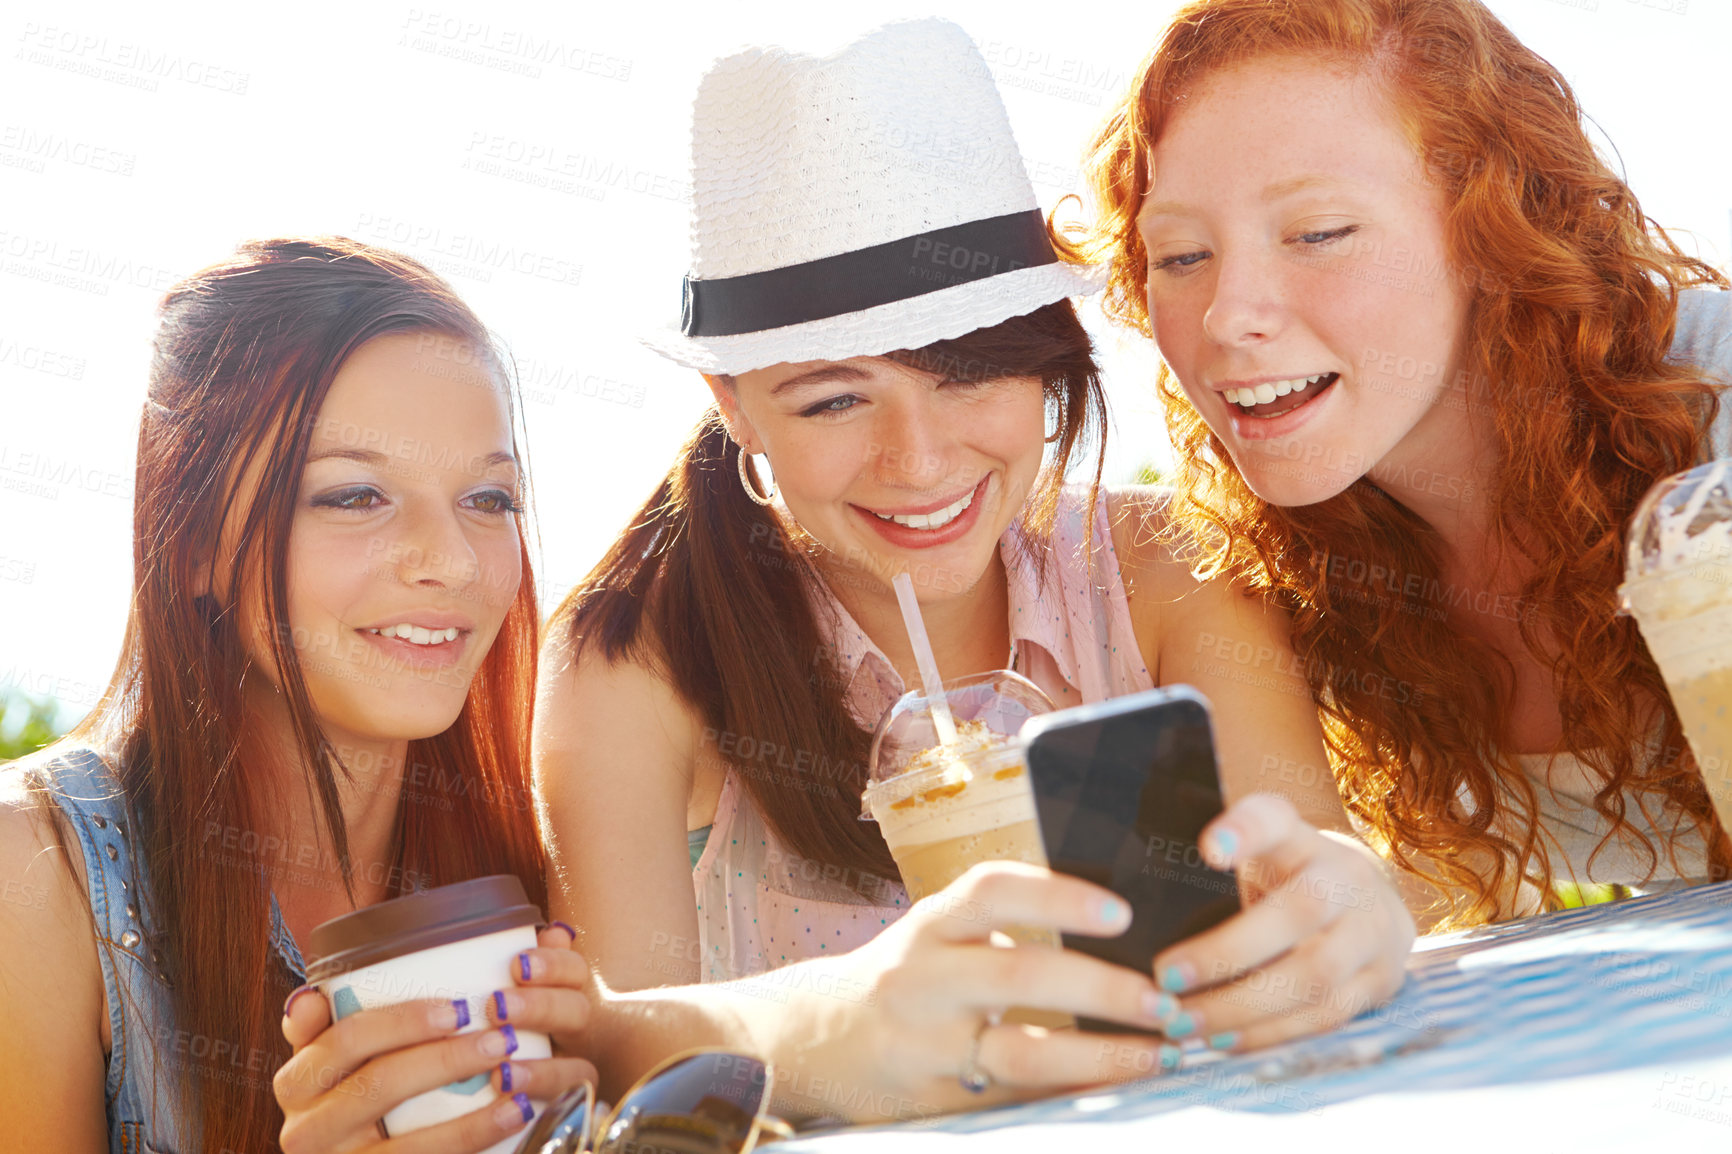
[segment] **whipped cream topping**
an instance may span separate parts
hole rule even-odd
[[[900,773],[883,780],[869,782],[864,792],[865,805],[881,823],[890,812],[910,817],[916,811],[972,804],[977,796],[1007,780],[1024,776],[1021,759],[1021,744],[1017,738],[1000,734],[982,720],[959,720],[955,744],[933,746],[915,754]],[[1019,780],[1013,782],[1013,787],[1026,793],[1026,784]]]
[[[1662,482],[1639,508],[1630,533],[1625,582],[1621,588],[1625,608],[1635,616],[1651,653],[1670,681],[1689,680],[1732,665],[1732,461],[1714,461]]]
[[[1651,575],[1678,571],[1705,562],[1732,563],[1732,514],[1691,530],[1709,500],[1718,494],[1722,503],[1732,503],[1732,461],[1713,461],[1660,484],[1669,488],[1650,504],[1645,503],[1632,533],[1632,544],[1627,561],[1627,577],[1632,580]],[[1689,494],[1680,501],[1676,498],[1683,493]]]

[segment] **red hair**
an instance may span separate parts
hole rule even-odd
[[[1553,674],[1567,751],[1579,757],[1600,785],[1594,804],[1620,838],[1677,867],[1676,836],[1696,829],[1708,842],[1714,876],[1725,877],[1732,858],[1659,673],[1631,619],[1616,615],[1627,519],[1651,485],[1703,457],[1717,396],[1695,369],[1667,364],[1680,287],[1726,281],[1675,246],[1592,148],[1570,87],[1550,64],[1525,47],[1478,0],[1198,0],[1178,14],[1095,140],[1087,171],[1100,211],[1093,231],[1066,244],[1072,258],[1112,261],[1106,309],[1149,336],[1147,260],[1134,220],[1150,185],[1151,153],[1168,119],[1213,72],[1263,55],[1312,56],[1375,76],[1446,201],[1447,270],[1471,299],[1464,361],[1475,383],[1466,403],[1485,406],[1498,438],[1498,468],[1488,497],[1497,541],[1531,564],[1521,592],[1523,643]],[[1204,570],[1245,584],[1291,612],[1294,646],[1320,707],[1343,799],[1396,860],[1453,895],[1446,923],[1509,916],[1517,883],[1527,879],[1551,893],[1554,873],[1538,828],[1538,798],[1508,749],[1510,662],[1487,645],[1456,630],[1408,590],[1442,589],[1435,532],[1363,477],[1335,498],[1304,507],[1274,507],[1250,491],[1225,450],[1164,368],[1158,381],[1177,458],[1174,527],[1204,543]],[[1625,816],[1632,799],[1652,799],[1666,844],[1656,849]],[[1340,571],[1403,575],[1399,589],[1341,580]],[[1388,696],[1380,687],[1406,683],[1412,692]],[[1637,753],[1658,732],[1658,755]]]

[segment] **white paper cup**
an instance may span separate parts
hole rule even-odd
[[[542,919],[515,876],[498,875],[431,889],[368,907],[319,925],[309,938],[308,980],[328,998],[335,1020],[353,1013],[427,998],[461,1002],[469,1015],[461,1034],[491,1029],[486,1013],[492,992],[513,986],[516,955],[536,946],[536,927]],[[489,1105],[499,1097],[489,1071],[414,1097],[384,1114],[387,1132],[394,1137],[453,1119]],[[517,1029],[518,1048],[509,1058],[514,1061],[550,1058],[550,1041],[545,1034]],[[519,1142],[515,1134],[488,1149],[484,1154],[510,1154]],[[531,1101],[538,1114],[547,1104]]]

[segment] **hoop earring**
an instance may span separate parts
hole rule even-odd
[[[742,486],[747,496],[755,503],[761,506],[772,506],[778,491],[772,487],[765,496],[759,496],[748,462],[749,455],[741,445],[737,457],[738,472]]]

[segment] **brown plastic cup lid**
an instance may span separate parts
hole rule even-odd
[[[309,938],[307,981],[315,984],[344,973],[423,950],[522,926],[536,926],[543,921],[540,909],[531,904],[519,879],[513,875],[494,875],[434,888],[383,902],[332,919],[314,928]]]

